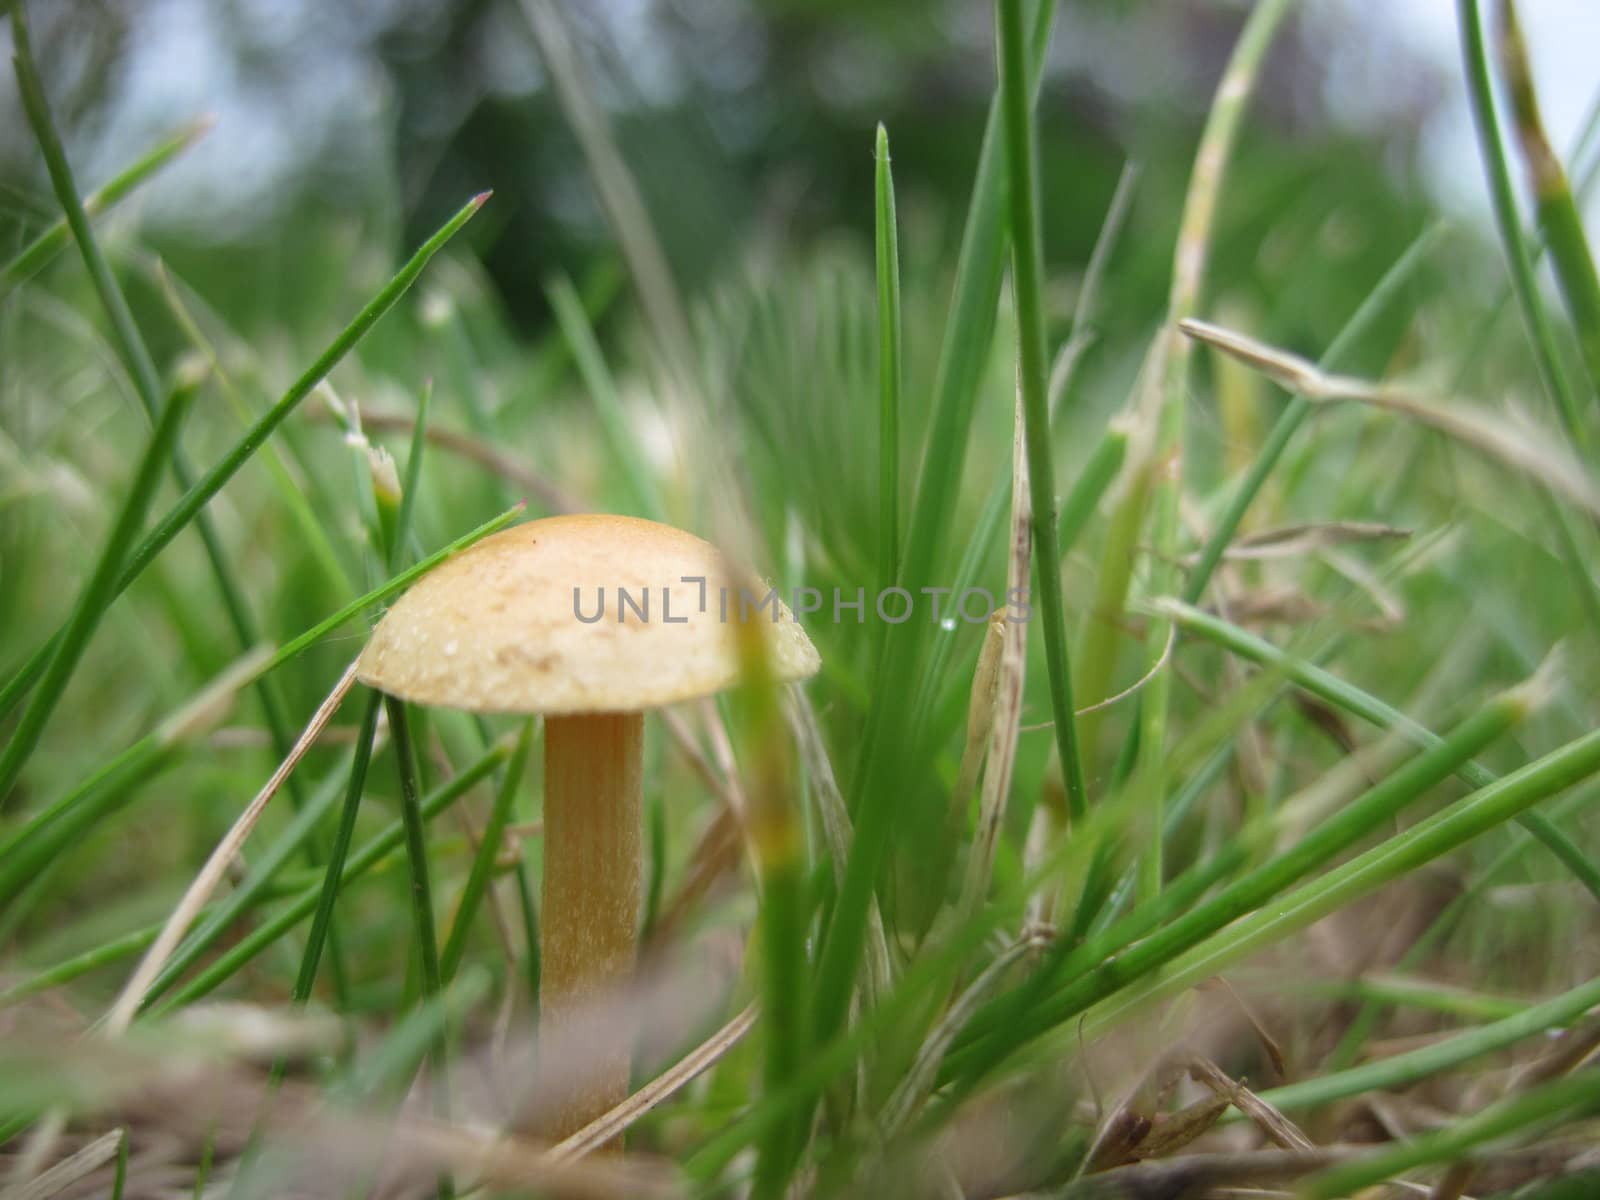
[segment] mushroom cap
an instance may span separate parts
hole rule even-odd
[[[740,577],[715,546],[687,532],[652,521],[617,515],[585,514],[538,519],[501,531],[447,560],[411,587],[381,619],[356,665],[360,682],[416,703],[475,711],[559,714],[636,711],[717,693],[739,681]],[[811,676],[821,666],[817,651],[781,599],[758,610],[767,586],[745,582],[747,621],[762,632],[773,676],[782,682]]]

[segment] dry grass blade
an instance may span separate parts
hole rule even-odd
[[[1600,489],[1580,462],[1561,445],[1536,428],[1456,404],[1448,408],[1410,390],[1343,375],[1325,373],[1309,361],[1236,332],[1202,321],[1187,318],[1179,324],[1185,334],[1211,345],[1258,370],[1286,389],[1321,403],[1352,401],[1404,415],[1508,465],[1533,481],[1546,486],[1595,517],[1600,517]]]
[[[835,883],[841,879],[852,836],[850,819],[811,701],[801,689],[789,688],[785,707],[817,806],[833,866]],[[868,906],[866,966],[866,997],[872,1001],[886,992],[892,977],[892,964],[881,910],[875,897]]]
[[[1127,687],[1102,700],[1075,710],[1075,715],[1082,716],[1105,710],[1137,694],[1169,663],[1176,643],[1176,629],[1168,631],[1167,641],[1161,654],[1145,673]],[[1021,727],[1021,732],[1034,732],[1052,727],[1054,722],[1042,722]]]
[[[995,721],[1000,661],[1005,641],[1006,623],[1001,616],[993,616],[985,628],[969,694],[967,730],[956,782],[950,796],[951,826],[954,837],[964,835],[968,806],[977,785],[989,744],[989,736]]]
[[[740,1041],[753,1026],[757,1016],[756,1004],[751,1004],[699,1046],[666,1071],[631,1095],[623,1103],[551,1148],[546,1155],[550,1161],[560,1163],[588,1154],[623,1134],[635,1121],[672,1096],[718,1061]]]
[[[678,1197],[687,1193],[664,1164],[644,1163],[632,1157],[575,1162],[556,1162],[544,1149],[521,1140],[497,1138],[479,1131],[437,1122],[416,1121],[393,1130],[393,1141],[418,1160],[415,1174],[421,1179],[429,1168],[445,1169],[476,1179],[479,1184],[497,1191],[523,1193],[531,1191],[572,1200],[597,1200]]]
[[[1358,542],[1403,539],[1411,536],[1410,531],[1379,522],[1353,521],[1328,522],[1292,525],[1259,532],[1236,539],[1223,553],[1226,560],[1262,560],[1301,556],[1334,546]],[[1197,562],[1199,555],[1186,556],[1185,565]]]
[[[665,253],[653,229],[642,195],[614,139],[604,110],[597,100],[584,73],[583,60],[559,6],[551,0],[523,0],[521,5],[559,102],[587,160],[597,192],[616,235],[662,349],[674,360],[686,355],[693,344],[689,320]],[[676,362],[686,379],[693,377],[685,362]]]
[[[1018,938],[992,960],[950,1008],[922,1046],[912,1067],[903,1078],[885,1107],[881,1122],[881,1131],[887,1141],[902,1132],[918,1105],[932,1088],[945,1053],[951,1043],[985,999],[996,981],[1015,963],[1031,951],[1047,944],[1052,936],[1041,930],[1034,930]]]
[[[1291,1182],[1354,1157],[1354,1151],[1325,1150],[1308,1153],[1275,1151],[1241,1154],[1203,1154],[1158,1161],[1137,1163],[1079,1180],[1057,1195],[1060,1200],[1195,1200],[1220,1194],[1220,1189],[1264,1188]]]
[[[1052,426],[1082,357],[1094,340],[1094,331],[1091,324],[1106,268],[1126,221],[1140,173],[1140,165],[1130,160],[1124,164],[1085,269],[1074,308],[1070,333],[1052,363],[1047,386],[1048,410]]]
[[[1271,1104],[1263,1100],[1242,1083],[1234,1080],[1209,1059],[1197,1058],[1190,1066],[1190,1076],[1231,1103],[1260,1129],[1263,1134],[1282,1149],[1305,1153],[1315,1151],[1315,1145],[1299,1128]]]
[[[104,1032],[112,1038],[123,1034],[137,1013],[145,995],[188,928],[224,876],[266,808],[306,752],[312,747],[354,683],[356,664],[353,660],[314,714],[290,752],[219,843],[185,893],[155,941],[105,1017]]]
[[[996,666],[985,769],[977,825],[954,918],[957,927],[979,908],[988,889],[1015,763],[1025,679],[1027,623],[999,618],[999,658]],[[1029,465],[1025,450],[1023,401],[1020,386],[1015,402],[1013,448],[1012,509],[1006,586],[1008,595],[1020,595],[1028,588],[1033,534]],[[1046,569],[1056,569],[1052,559]]]
[[[27,1182],[3,1193],[5,1200],[47,1200],[65,1191],[112,1160],[116,1155],[126,1131],[119,1127],[103,1135]]]

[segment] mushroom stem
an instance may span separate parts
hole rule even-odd
[[[624,1100],[628,1091],[633,1030],[626,998],[636,956],[640,883],[642,713],[605,713],[546,717],[541,957],[541,1039],[554,1088],[544,1132],[553,1140],[564,1138]]]

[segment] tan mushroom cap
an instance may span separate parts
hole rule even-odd
[[[691,534],[660,523],[623,516],[584,513],[531,521],[486,538],[428,573],[397,601],[378,624],[357,665],[360,682],[415,703],[483,712],[562,714],[637,711],[712,694],[734,685],[739,679],[740,582],[716,547]],[[784,681],[810,677],[821,665],[817,652],[786,606],[756,608],[768,593],[765,584],[746,583],[748,621],[762,631],[774,677]],[[684,578],[706,579],[702,612],[700,584]],[[623,605],[618,590],[628,593],[632,605]]]

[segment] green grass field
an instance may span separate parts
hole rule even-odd
[[[525,6],[607,229],[607,258],[544,282],[542,332],[517,328],[475,250],[497,198],[461,194],[454,215],[399,256],[348,231],[278,267],[246,329],[210,291],[220,272],[106,214],[205,135],[128,148],[125,172],[95,192],[75,177],[18,2],[10,13],[17,84],[53,208],[16,225],[0,297],[0,1196],[560,1195],[1187,1198],[1253,1196],[1583,1197],[1600,1193],[1597,793],[1600,654],[1600,281],[1575,201],[1600,165],[1600,107],[1577,147],[1550,148],[1511,4],[1459,0],[1461,71],[1475,114],[1498,241],[1391,197],[1380,210],[1335,146],[1314,171],[1254,127],[1251,100],[1292,3],[1251,6],[1206,116],[1167,161],[1093,173],[1094,216],[1071,266],[1051,239],[1074,170],[1035,95],[1056,9],[997,0],[993,105],[949,229],[895,192],[893,122],[879,128],[855,237],[757,247],[685,287],[555,6]],[[621,512],[710,538],[799,607],[822,666],[808,683],[779,684],[750,642],[740,686],[645,720],[638,969],[593,1006],[602,1040],[633,1044],[631,1096],[554,1147],[547,1114],[584,1081],[585,1055],[540,1032],[543,721],[387,702],[347,674],[377,620],[426,571],[507,525],[562,512]]]

